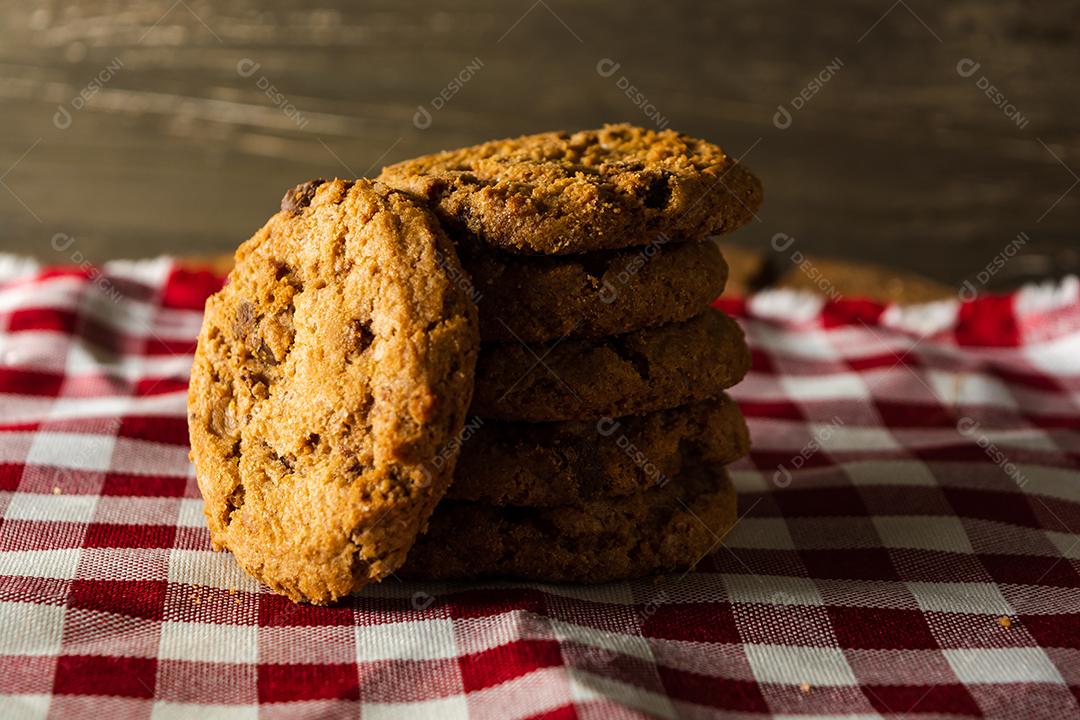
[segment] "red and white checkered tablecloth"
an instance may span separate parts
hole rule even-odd
[[[750,422],[755,450],[733,468],[744,516],[719,551],[686,576],[594,587],[524,583],[404,584],[390,580],[335,608],[296,607],[247,578],[228,554],[211,553],[187,446],[184,389],[203,299],[220,284],[215,276],[182,271],[166,260],[63,270],[0,257],[0,718],[432,717],[560,718],[825,716],[1058,718],[1080,716],[1080,285],[1075,279],[1002,297],[901,308],[854,300],[830,302],[778,291],[720,305],[741,319],[754,351],[754,370],[734,392]]]

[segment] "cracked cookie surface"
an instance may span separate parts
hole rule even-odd
[[[725,394],[719,398],[646,415],[575,422],[533,423],[485,422],[464,443],[447,498],[476,501],[492,505],[543,507],[574,504],[604,498],[615,498],[640,492],[666,483],[681,472],[685,464],[699,460],[723,466],[743,456],[749,451],[748,429],[737,404]]]
[[[718,397],[723,390],[739,382],[750,367],[750,353],[738,324],[719,310],[711,309],[687,321],[600,339],[570,339],[544,345],[527,346],[515,342],[483,345],[477,364],[475,396],[470,413],[484,418],[535,422],[592,419],[642,414]]]
[[[209,299],[195,357],[189,393],[189,429],[194,460],[214,548],[229,549],[248,572],[292,600],[326,604],[398,569],[449,483],[456,455],[445,450],[462,428],[472,392],[473,370],[479,344],[476,309],[456,278],[462,274],[452,245],[431,213],[404,194],[366,180],[306,182],[285,194],[281,211],[236,251],[236,264],[224,288]]]
[[[762,203],[762,184],[746,168],[714,144],[669,130],[656,131],[623,124],[572,133],[552,132],[495,141],[412,159],[384,168],[379,180],[412,193],[430,203],[453,233],[469,233],[488,243],[514,252],[544,254],[569,254],[646,245],[661,235],[690,240],[733,231],[750,220]]]
[[[422,580],[470,579],[496,576],[555,582],[607,582],[690,568],[719,546],[723,537],[737,521],[737,504],[734,488],[724,469],[703,464],[692,466],[664,486],[622,498],[598,500],[572,506],[545,508],[502,508],[464,501],[444,501],[434,513],[427,533],[416,542],[399,574],[403,577]]]
[[[629,250],[601,251],[574,256],[544,257],[514,255],[479,246],[476,242],[459,242],[458,247],[462,263],[471,276],[481,300],[479,304],[481,338],[486,341],[544,342],[564,337],[603,337],[685,320],[696,315],[722,293],[727,277],[727,265],[714,242],[659,242]]]

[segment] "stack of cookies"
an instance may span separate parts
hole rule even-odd
[[[428,580],[496,575],[555,581],[598,582],[686,568],[714,549],[736,518],[736,497],[722,466],[746,453],[750,441],[739,408],[722,392],[742,378],[749,366],[749,353],[737,324],[709,304],[722,292],[728,271],[717,246],[706,237],[731,231],[750,220],[762,201],[758,179],[712,144],[670,132],[659,133],[628,126],[610,126],[598,131],[544,134],[494,142],[406,161],[385,169],[378,180],[419,198],[432,208],[455,244],[478,308],[481,344],[470,418],[462,435],[454,483],[410,554],[402,574]]]
[[[752,218],[761,201],[761,183],[713,144],[681,135],[620,125],[595,131],[534,135],[423,157],[386,168],[377,180],[311,181],[288,191],[277,214],[238,250],[229,282],[208,301],[189,391],[189,427],[196,472],[215,549],[229,549],[248,572],[293,600],[326,603],[393,574],[428,580],[504,576],[556,581],[598,582],[688,568],[716,548],[736,518],[736,499],[723,466],[748,451],[747,429],[737,407],[723,392],[746,374],[750,356],[737,324],[708,305],[724,289],[726,263],[708,237],[732,231]]]

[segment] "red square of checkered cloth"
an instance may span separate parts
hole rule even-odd
[[[239,569],[230,555],[211,552],[186,443],[184,390],[204,300],[221,278],[181,270],[167,260],[78,269],[43,268],[6,258],[0,269],[0,717],[208,718],[213,717],[533,717],[976,716],[1048,718],[1080,715],[1080,293],[1076,279],[1007,296],[903,308],[774,292],[720,305],[742,322],[753,350],[754,369],[734,393],[750,422],[755,449],[732,470],[741,494],[741,521],[716,553],[684,576],[592,587],[503,582],[424,585],[387,581],[335,608],[298,607],[266,591]]]

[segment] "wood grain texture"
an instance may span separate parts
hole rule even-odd
[[[1022,231],[1027,239],[986,283],[1000,289],[1027,279],[1077,272],[1080,205],[1080,120],[1074,77],[1080,56],[1080,12],[1075,4],[842,0],[825,8],[789,0],[694,3],[538,2],[374,3],[153,0],[131,8],[97,0],[68,4],[1,0],[0,5],[0,216],[3,249],[58,260],[228,252],[264,222],[286,188],[312,176],[365,175],[404,157],[490,138],[557,128],[574,129],[619,120],[668,126],[715,140],[744,159],[766,183],[766,202],[759,219],[733,237],[738,245],[769,250],[778,232],[796,240],[780,257],[800,252],[862,260],[935,278],[953,287],[977,277]],[[780,105],[792,114],[787,128],[773,124]],[[1001,89],[1002,104],[987,96],[985,84]],[[420,106],[430,115],[430,124],[413,122]]]

